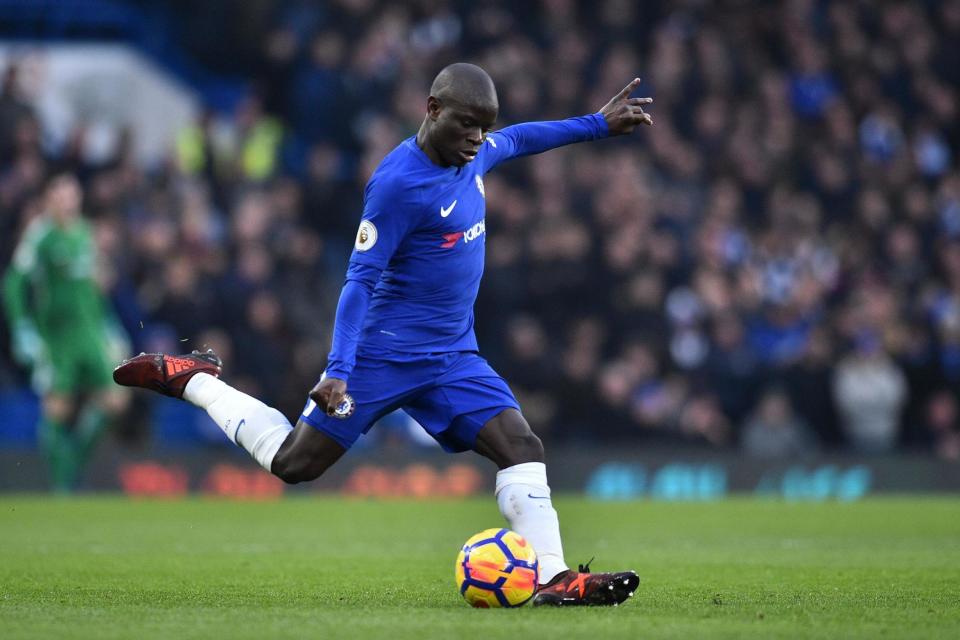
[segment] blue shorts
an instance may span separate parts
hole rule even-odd
[[[348,381],[347,392],[355,402],[353,413],[347,417],[330,416],[310,399],[299,418],[329,436],[346,448],[350,448],[362,433],[366,433],[377,420],[399,408],[411,416],[449,453],[473,449],[479,430],[491,419],[508,408],[519,409],[519,405],[506,383],[481,356],[474,352],[454,352],[443,354],[427,354],[410,361],[379,360],[359,357]]]

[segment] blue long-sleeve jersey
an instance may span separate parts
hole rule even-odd
[[[600,113],[558,121],[517,124],[489,134],[474,160],[461,168],[436,166],[417,145],[415,136],[405,140],[385,157],[367,184],[360,226],[337,309],[333,340],[325,375],[347,380],[358,356],[380,359],[407,360],[420,354],[478,350],[475,334],[473,309],[484,267],[485,231],[485,197],[483,176],[501,162],[573,143],[607,137],[607,123]]]

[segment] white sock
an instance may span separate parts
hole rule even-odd
[[[515,465],[499,471],[496,477],[496,496],[499,508],[511,528],[528,540],[536,551],[539,563],[539,583],[545,584],[558,574],[568,569],[564,561],[557,513],[553,508],[544,463],[532,462]]]
[[[189,380],[184,390],[183,398],[206,411],[232,442],[241,446],[266,470],[270,472],[273,459],[292,428],[288,420],[277,410],[252,397],[233,388],[210,374],[198,373]]]

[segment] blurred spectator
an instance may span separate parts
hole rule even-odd
[[[933,450],[939,458],[950,461],[960,460],[960,404],[955,394],[944,389],[932,395],[927,405],[927,426],[933,445]]]
[[[855,450],[868,453],[882,453],[891,451],[897,443],[900,414],[906,400],[906,380],[899,367],[882,349],[877,336],[866,332],[858,337],[854,351],[837,364],[834,380],[834,396],[842,418],[842,424],[846,437]]]
[[[788,395],[782,389],[773,388],[764,393],[753,413],[742,429],[741,442],[743,451],[750,456],[758,458],[793,458],[812,454],[816,449],[816,441],[807,424],[795,414]]]
[[[20,87],[18,81],[18,66],[10,65],[4,70],[2,82],[0,89],[0,157],[5,165],[7,160],[16,157],[17,146],[17,133],[23,121],[34,118],[34,113],[28,102],[20,94]]]

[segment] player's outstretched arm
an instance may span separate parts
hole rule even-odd
[[[651,126],[653,123],[651,115],[645,112],[642,107],[653,102],[652,98],[648,97],[636,98],[629,98],[630,94],[638,87],[641,82],[640,78],[635,78],[629,83],[599,111],[606,121],[610,136],[629,134],[639,125]]]
[[[568,144],[583,142],[629,133],[640,124],[652,125],[652,117],[643,111],[643,105],[654,102],[651,97],[630,98],[630,94],[639,86],[640,81],[638,77],[632,81],[606,104],[599,112],[557,121],[530,122],[509,126],[488,136],[488,144],[480,161],[483,173],[489,171],[502,162],[515,158],[539,153]]]

